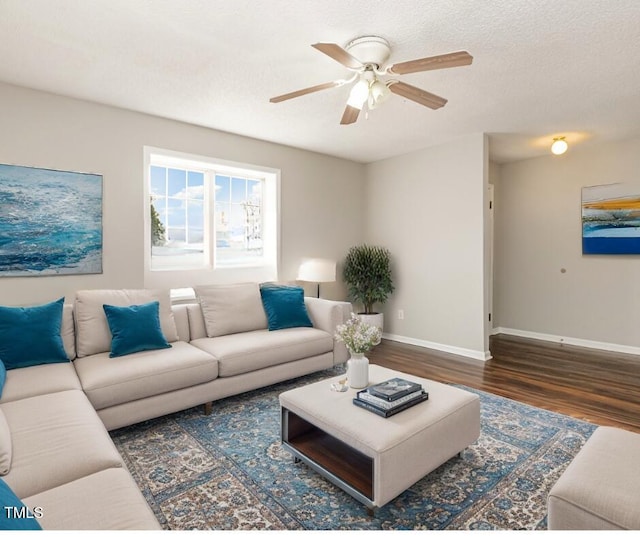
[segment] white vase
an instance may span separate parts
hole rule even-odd
[[[347,376],[349,388],[360,389],[367,387],[369,381],[368,376],[369,360],[364,355],[364,353],[351,353],[351,357],[347,362]]]

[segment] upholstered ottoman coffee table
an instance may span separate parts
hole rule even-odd
[[[370,385],[398,377],[421,384],[430,395],[427,400],[386,419],[351,403],[357,392],[354,388],[344,392],[331,391],[331,387],[340,377],[328,379],[282,393],[280,399],[282,414],[282,441],[285,448],[333,483],[364,504],[370,511],[387,503],[436,468],[465,449],[480,436],[480,404],[478,395],[457,388],[371,364],[369,371]]]

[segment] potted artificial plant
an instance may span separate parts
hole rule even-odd
[[[363,321],[383,329],[383,313],[374,311],[374,303],[383,304],[394,289],[391,272],[389,250],[383,247],[364,244],[351,247],[344,262],[343,276],[350,298],[363,305],[365,311],[360,313]]]

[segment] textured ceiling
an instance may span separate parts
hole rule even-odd
[[[472,133],[488,132],[492,159],[503,162],[545,154],[553,135],[566,135],[573,147],[640,135],[640,0],[185,0],[0,0],[0,81],[130,109],[368,163],[435,145]],[[346,69],[309,45],[318,42],[333,42],[343,46],[360,35],[380,35],[392,43],[391,63],[467,49],[475,59],[471,66],[405,75],[400,79],[448,99],[448,104],[435,112],[396,95],[353,125],[339,126],[349,87],[339,87],[276,104],[268,102],[272,96],[345,77]]]

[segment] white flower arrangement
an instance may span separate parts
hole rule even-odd
[[[381,330],[377,327],[361,321],[361,317],[352,312],[350,318],[344,324],[338,325],[334,336],[337,341],[344,343],[350,353],[360,354],[370,350],[381,342]]]

